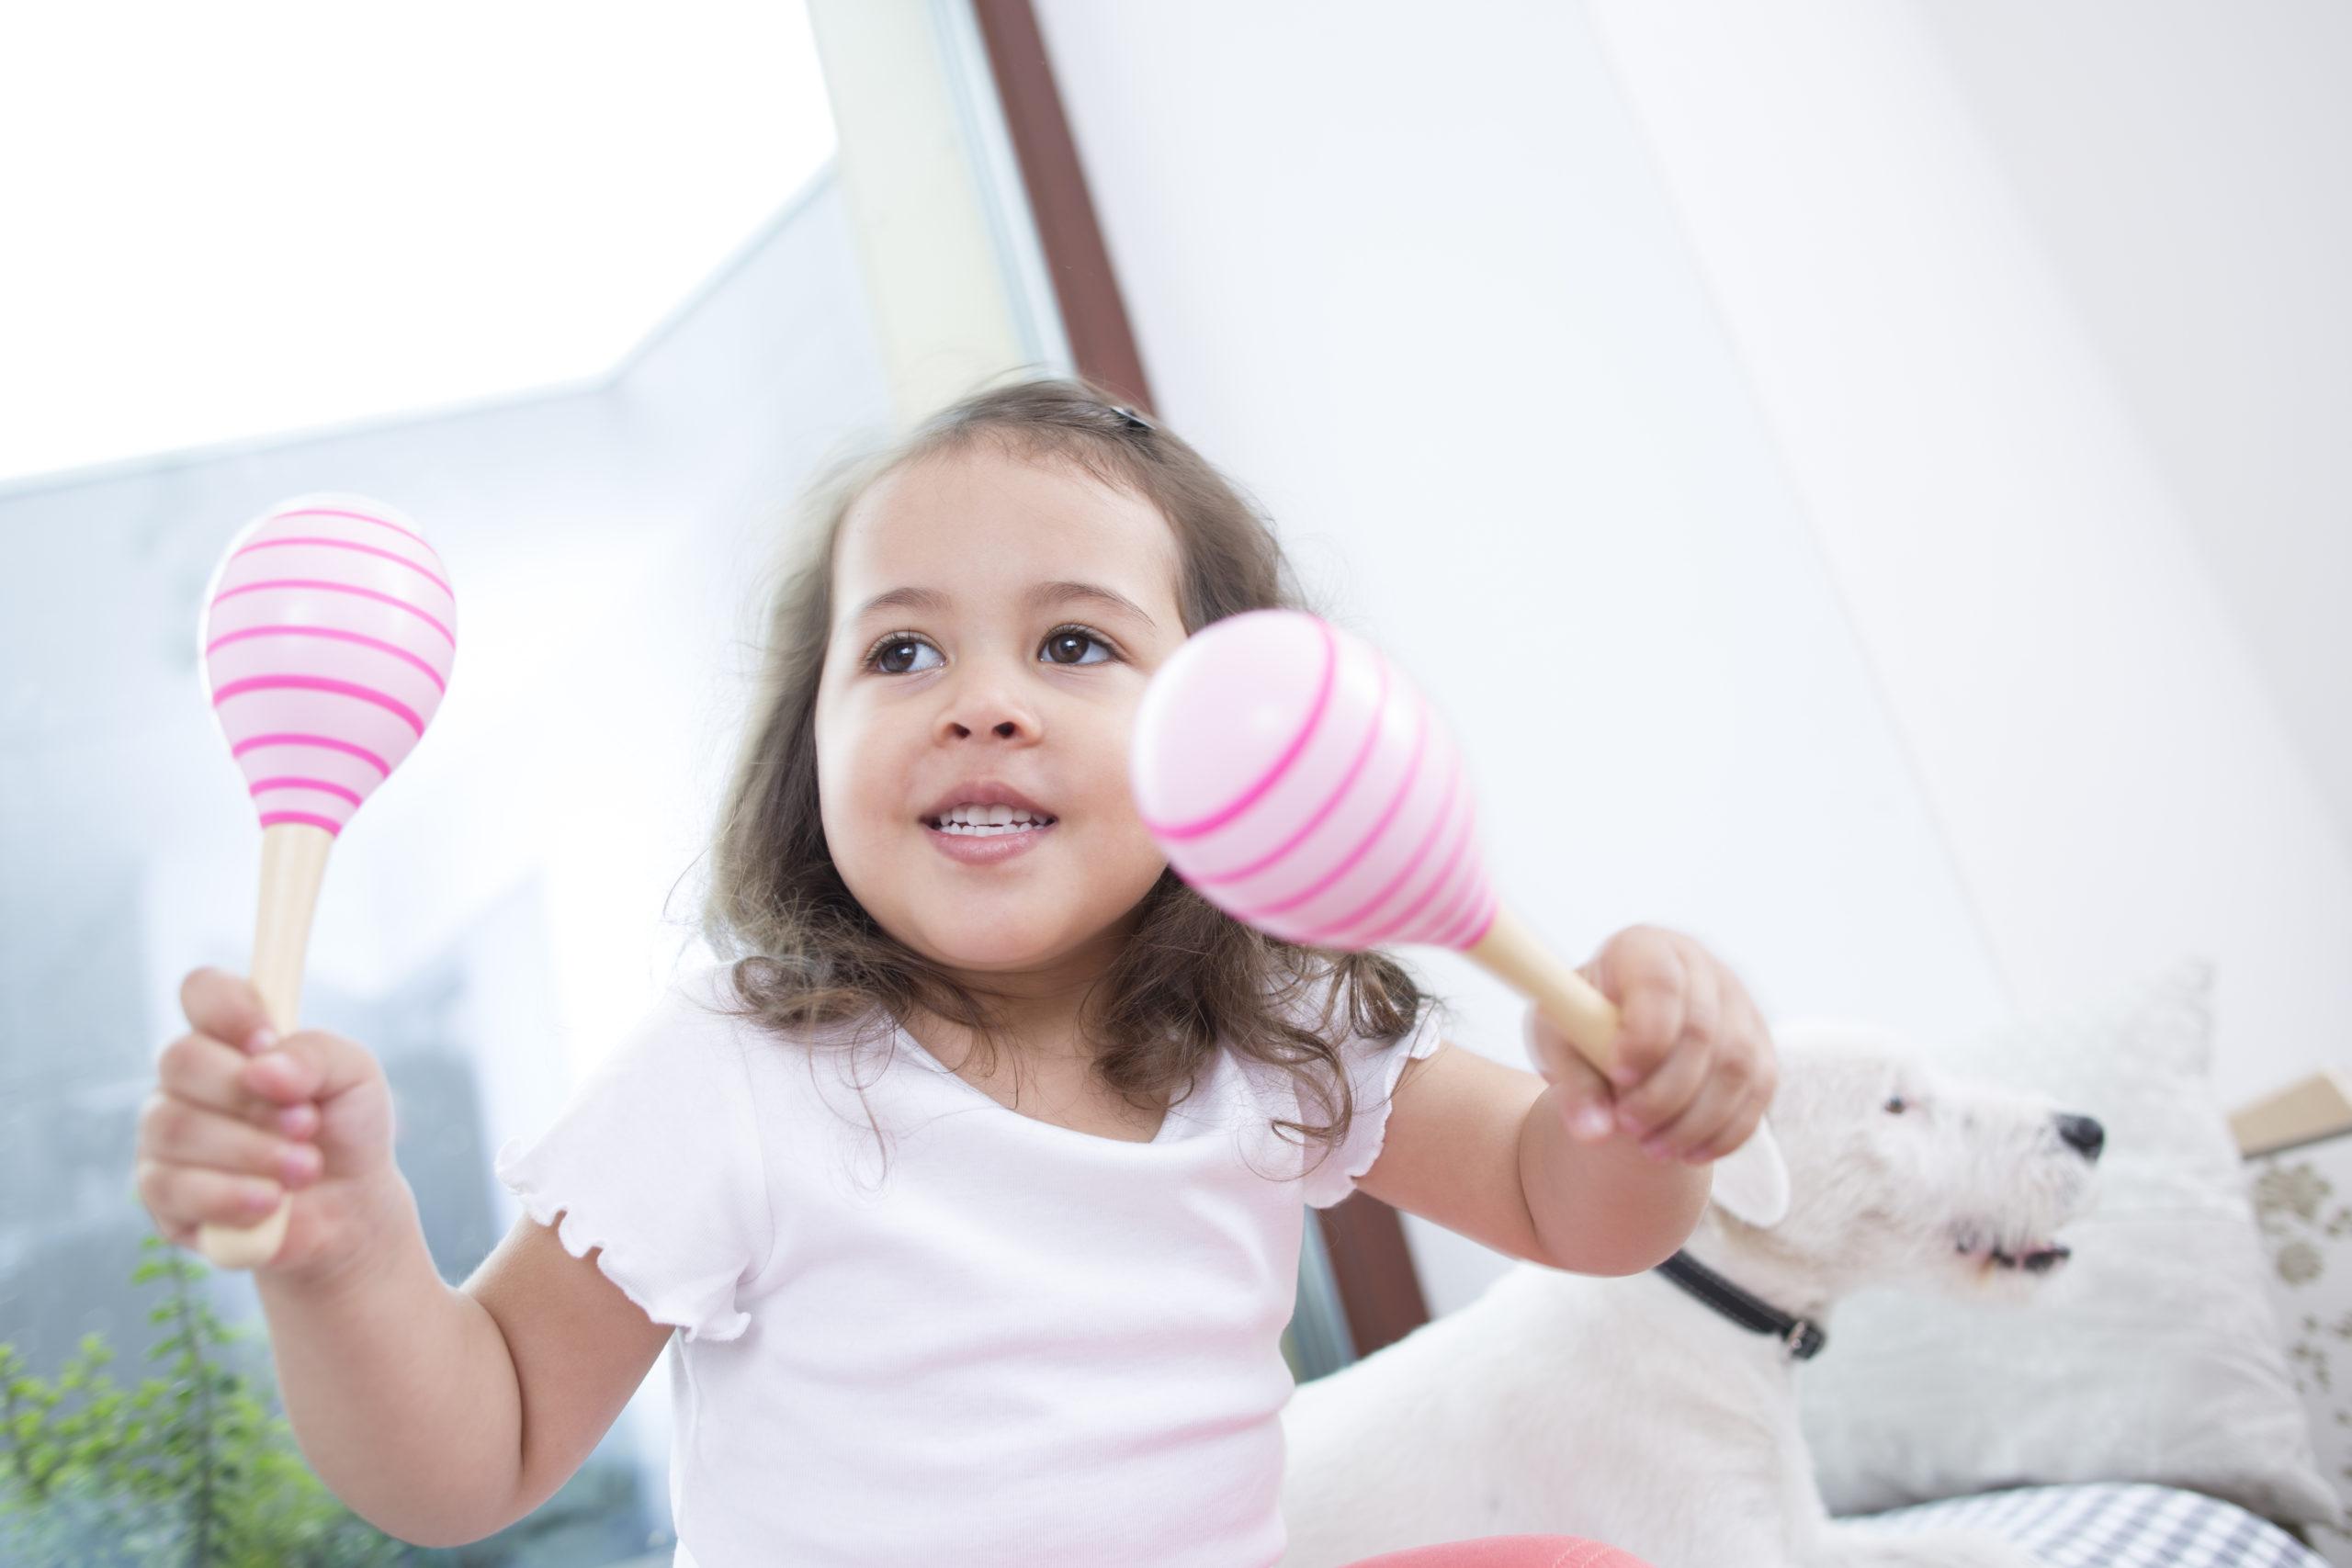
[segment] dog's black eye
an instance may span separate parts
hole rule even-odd
[[[1906,1101],[1898,1095],[1889,1098],[1884,1108],[1890,1114],[1903,1114],[1906,1108]]]

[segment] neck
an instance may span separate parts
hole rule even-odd
[[[969,969],[947,967],[948,975],[986,1004],[999,1021],[1001,1051],[1023,1063],[1047,1069],[1090,1066],[1096,1055],[1089,1002],[1138,922],[1133,916],[1044,964],[1026,968]],[[906,1027],[942,1062],[958,1068],[976,1043],[973,1032],[917,1004]]]
[[[1094,1054],[1072,1001],[1042,998],[996,1000],[999,1027],[996,1042],[999,1068],[1007,1067],[1009,1059],[1041,1066],[1076,1066],[1092,1062]],[[917,1005],[905,1026],[942,1063],[961,1072],[978,1043],[977,1032]]]

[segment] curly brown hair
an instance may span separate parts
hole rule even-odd
[[[889,472],[930,457],[990,446],[1015,460],[1065,465],[1153,503],[1172,526],[1182,558],[1177,595],[1185,632],[1258,607],[1305,608],[1305,597],[1267,520],[1235,485],[1170,429],[1123,411],[1106,389],[1080,378],[1026,378],[972,393],[894,443],[835,460],[805,496],[798,549],[768,608],[757,691],[713,838],[700,934],[728,967],[741,1009],[764,1031],[813,1046],[824,1036],[853,1046],[890,1033],[916,1006],[967,1031],[992,1060],[1002,1037],[1001,1017],[985,998],[879,927],[846,888],[831,859],[821,823],[813,718],[831,623],[835,541],[856,500]],[[1291,944],[1235,919],[1204,899],[1170,869],[1142,898],[1135,933],[1085,998],[1095,1003],[1093,1074],[1111,1090],[1139,1109],[1183,1097],[1219,1045],[1288,1072],[1325,1120],[1272,1122],[1329,1149],[1344,1137],[1356,1108],[1331,1031],[1343,998],[1350,1034],[1396,1041],[1414,1030],[1430,998],[1393,956]],[[1301,1026],[1303,996],[1322,988],[1313,1027]]]

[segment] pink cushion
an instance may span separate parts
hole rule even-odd
[[[1359,1561],[1347,1568],[1651,1568],[1645,1561],[1600,1542],[1559,1535],[1510,1535],[1409,1549]]]

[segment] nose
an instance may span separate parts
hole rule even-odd
[[[1040,729],[1036,711],[1022,697],[996,680],[974,678],[950,700],[944,716],[945,730],[960,741],[981,730],[1002,739],[1037,739]]]
[[[2054,1119],[2062,1140],[2080,1153],[2087,1160],[2095,1162],[2103,1149],[2104,1131],[2100,1123],[2090,1117],[2074,1114],[2060,1114]]]

